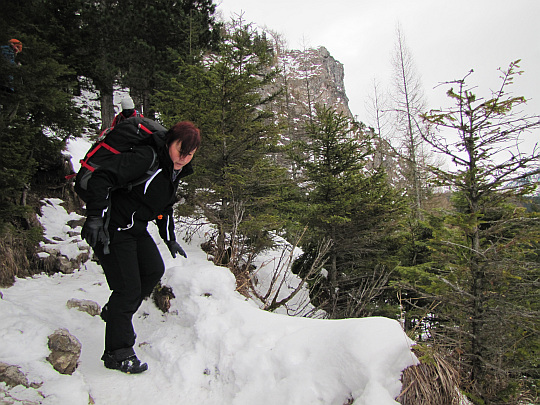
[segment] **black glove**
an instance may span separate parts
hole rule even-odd
[[[107,236],[104,229],[103,222],[103,218],[95,216],[89,216],[82,227],[81,236],[91,247],[95,247],[98,242],[102,242],[104,245],[107,244]]]
[[[187,258],[187,255],[180,245],[175,241],[168,241],[166,243],[170,251],[173,258],[175,258],[177,253],[186,258]]]

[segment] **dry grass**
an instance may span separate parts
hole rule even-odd
[[[13,284],[15,277],[23,277],[28,275],[29,261],[26,255],[26,247],[23,241],[17,239],[10,235],[6,235],[0,241],[0,286],[5,287],[11,286]]]
[[[429,354],[422,357],[421,364],[407,368],[403,373],[402,378],[402,385],[403,389],[402,393],[398,396],[397,401],[403,405],[458,405],[460,402],[460,393],[458,387],[458,373],[455,369],[449,362],[445,360],[444,356],[431,349]]]

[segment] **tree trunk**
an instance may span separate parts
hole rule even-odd
[[[151,109],[150,104],[150,91],[148,90],[144,90],[143,93],[143,110],[142,112],[144,116],[151,119],[155,119],[155,111]]]
[[[28,183],[26,184],[24,184],[22,193],[20,201],[20,205],[22,206],[26,206],[27,204],[27,200],[28,192],[30,188],[30,184]]]
[[[483,314],[483,298],[485,275],[481,268],[478,257],[479,241],[479,234],[477,228],[472,235],[471,246],[473,250],[470,265],[470,270],[473,278],[472,283],[472,303],[471,326],[472,337],[471,342],[471,347],[473,356],[472,361],[472,381],[482,380],[481,376],[482,370],[482,350],[483,344],[482,340]]]
[[[421,140],[417,134],[417,126],[416,117],[423,108],[423,102],[421,98],[421,93],[418,80],[415,76],[411,57],[405,45],[401,31],[398,27],[398,40],[396,46],[396,53],[394,60],[399,99],[397,107],[400,116],[404,117],[406,121],[404,131],[404,145],[407,150],[404,157],[407,166],[405,176],[407,183],[407,189],[411,203],[412,212],[415,219],[422,219],[422,203],[423,185],[420,177],[421,169],[420,165],[423,152],[420,147]]]
[[[472,277],[471,293],[472,297],[472,311],[470,319],[471,327],[471,381],[484,381],[483,352],[485,343],[483,339],[484,313],[484,297],[486,276],[481,264],[482,259],[480,255],[480,240],[479,217],[481,210],[479,204],[479,189],[480,185],[477,176],[477,155],[474,142],[474,134],[470,133],[466,133],[464,138],[468,157],[468,168],[466,176],[466,195],[469,202],[469,206],[471,218],[474,222],[474,227],[469,235],[470,241],[469,245],[470,249],[470,257],[469,270]],[[474,128],[474,122],[469,121],[469,128]]]
[[[111,126],[115,115],[113,100],[113,89],[112,84],[109,88],[105,89],[100,89],[101,118],[102,120],[101,131]]]

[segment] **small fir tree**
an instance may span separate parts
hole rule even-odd
[[[189,182],[197,187],[197,193],[186,190],[186,202],[181,209],[196,209],[217,226],[216,251],[216,260],[226,256],[226,262],[234,262],[243,257],[249,262],[253,256],[270,243],[270,231],[279,230],[283,225],[282,209],[289,183],[286,171],[275,163],[272,157],[278,141],[278,127],[273,112],[266,107],[278,94],[269,89],[277,74],[273,64],[273,53],[269,41],[253,27],[240,21],[235,21],[228,28],[217,52],[207,56],[200,65],[179,64],[179,73],[171,83],[170,88],[159,92],[155,102],[162,114],[165,124],[188,118],[201,128],[203,138],[201,148],[194,159],[197,166],[196,178]],[[242,235],[242,242],[233,240],[230,235]],[[243,254],[239,251],[248,248]]]
[[[455,130],[456,137],[436,133],[423,136],[435,149],[449,157],[456,166],[452,171],[433,168],[438,184],[452,189],[454,210],[442,216],[443,226],[436,227],[431,247],[433,254],[432,261],[414,267],[402,268],[402,274],[410,280],[408,287],[419,289],[424,299],[429,297],[426,309],[427,327],[424,331],[431,341],[444,345],[453,356],[458,356],[462,388],[483,403],[512,403],[519,401],[519,387],[538,377],[539,316],[537,303],[539,267],[538,256],[539,218],[519,207],[518,202],[533,191],[535,184],[519,181],[530,174],[530,168],[540,157],[537,150],[522,152],[516,147],[523,133],[540,127],[539,117],[516,113],[515,109],[527,101],[522,97],[514,97],[508,93],[508,88],[520,71],[517,61],[501,74],[501,87],[487,99],[477,97],[472,88],[465,83],[468,76],[454,82],[447,95],[455,101],[455,107],[442,111],[432,111],[424,115],[425,120],[436,127]]]
[[[334,317],[359,316],[369,314],[376,297],[382,294],[392,266],[390,241],[395,219],[403,207],[402,201],[388,184],[383,171],[366,169],[373,156],[371,132],[365,131],[362,125],[328,107],[317,106],[315,119],[306,127],[307,140],[293,143],[294,151],[292,155],[304,176],[302,187],[306,196],[305,206],[301,215],[301,223],[308,228],[306,241],[303,246],[305,254],[296,267],[296,272],[302,272],[302,268],[309,268],[319,241],[325,239],[331,242],[325,267],[328,272],[326,283],[317,286],[319,297],[311,299]]]

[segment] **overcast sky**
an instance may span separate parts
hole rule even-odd
[[[373,80],[377,80],[383,88],[389,88],[392,72],[391,58],[396,40],[396,29],[398,22],[424,87],[425,98],[429,108],[438,108],[448,103],[445,93],[449,86],[436,87],[439,83],[463,78],[471,68],[476,72],[467,80],[470,85],[478,85],[478,95],[487,95],[500,84],[498,68],[507,68],[511,61],[520,59],[524,74],[517,79],[512,89],[513,95],[529,98],[526,111],[530,114],[540,114],[540,0],[356,0],[215,0],[225,19],[243,13],[244,20],[269,28],[283,35],[290,49],[325,46],[332,56],[345,66],[345,85],[351,111],[359,120],[370,123],[365,108],[369,95],[373,93]]]

